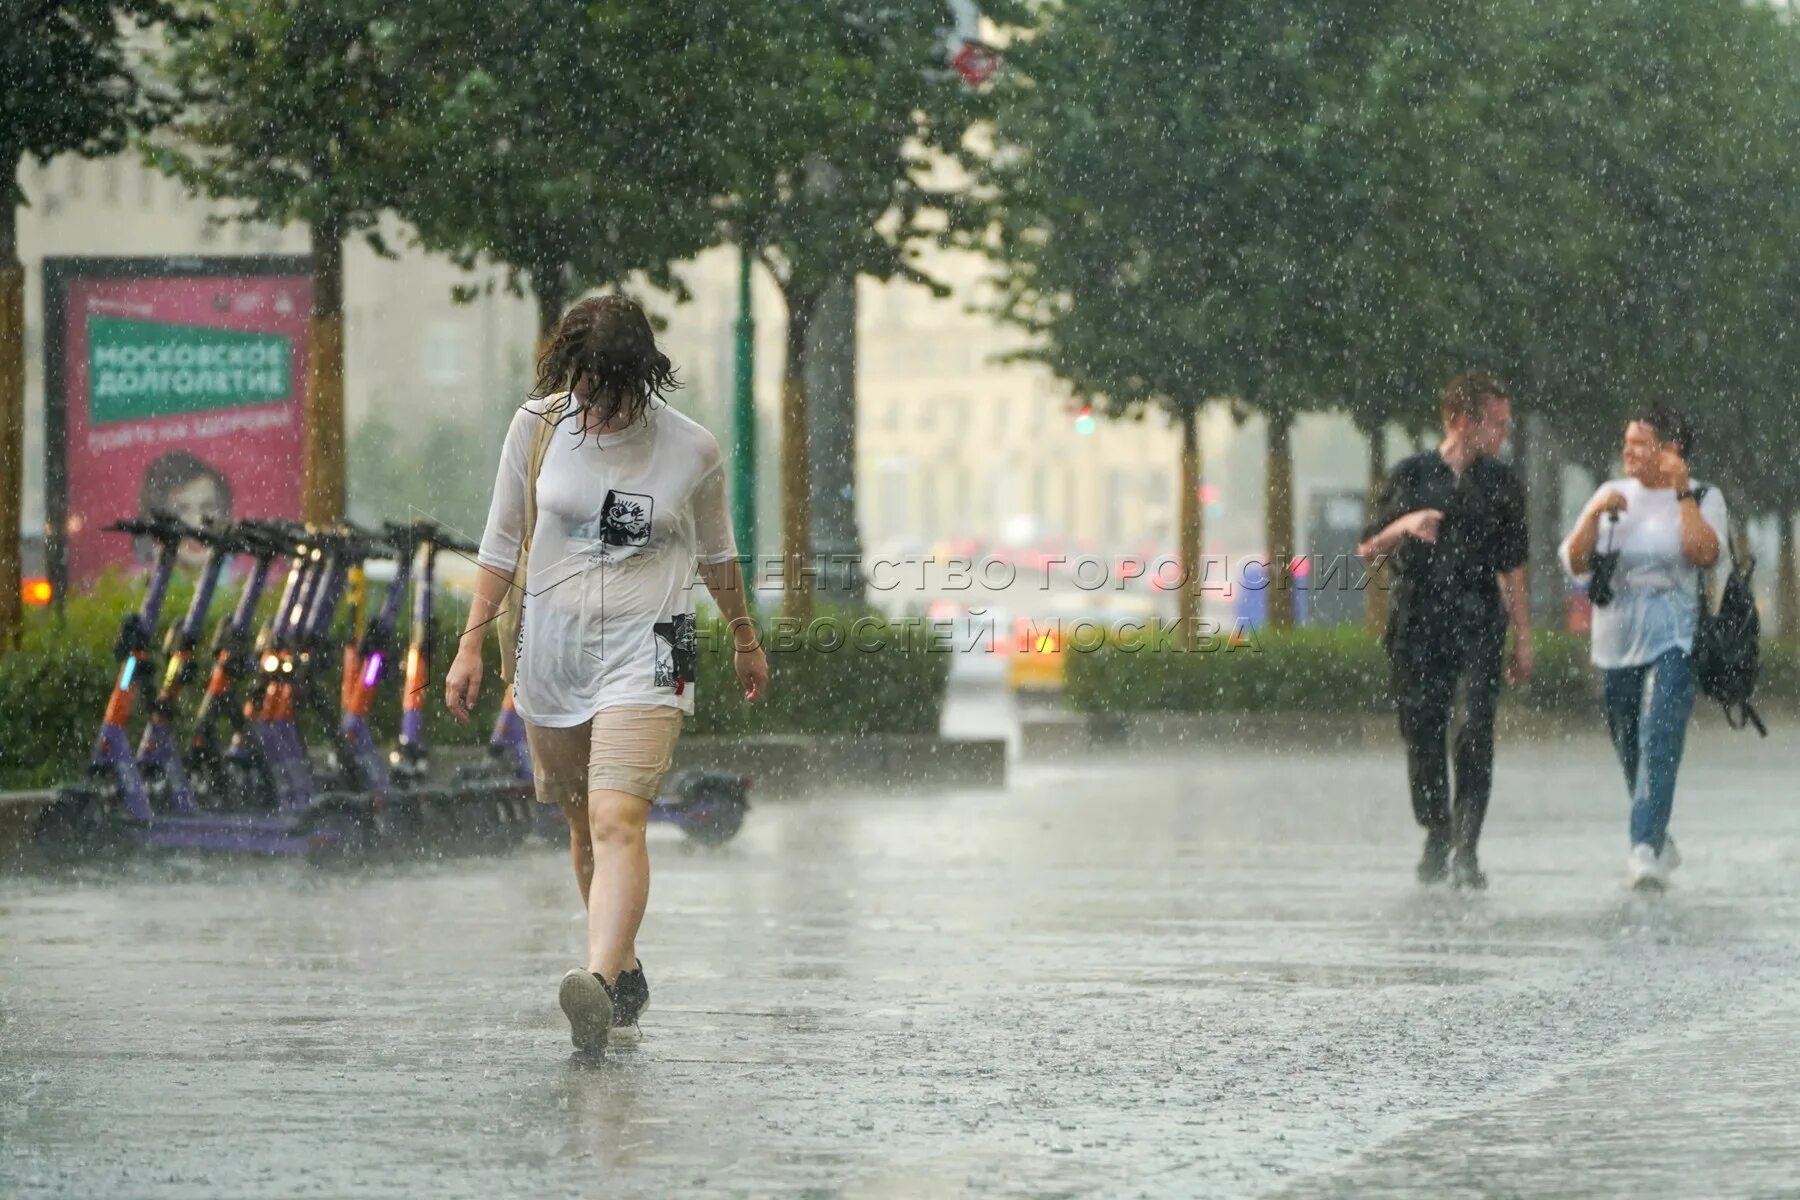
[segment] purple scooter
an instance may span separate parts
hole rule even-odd
[[[153,701],[135,759],[148,791],[152,809],[159,812],[192,813],[199,808],[174,728],[183,692],[196,674],[195,655],[221,574],[234,556],[241,553],[253,556],[252,573],[243,593],[252,612],[271,563],[280,546],[278,528],[244,520],[229,528],[199,528],[190,536],[208,547],[206,555],[187,614],[171,627],[165,640],[166,661],[161,688]]]
[[[84,783],[61,789],[40,820],[39,831],[74,843],[96,845],[110,841],[111,824],[108,810],[120,804],[133,821],[146,822],[152,815],[149,791],[132,750],[128,728],[139,690],[148,691],[149,652],[182,542],[199,532],[176,519],[160,515],[116,522],[105,529],[150,541],[156,549],[145,592],[139,607],[124,616],[113,654],[120,666],[104,712]]]

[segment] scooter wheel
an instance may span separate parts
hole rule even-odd
[[[62,789],[40,815],[33,832],[33,844],[50,861],[68,861],[123,852],[131,846],[131,840],[122,815],[110,794],[102,788],[79,786]]]
[[[748,806],[744,797],[736,789],[716,786],[703,786],[682,805],[677,822],[687,836],[702,846],[721,846],[734,838],[742,827]]]

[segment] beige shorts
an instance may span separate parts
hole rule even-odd
[[[585,802],[589,791],[618,790],[653,802],[670,765],[683,720],[682,710],[668,705],[640,704],[603,708],[588,722],[565,728],[544,727],[525,722],[538,802],[553,804]]]

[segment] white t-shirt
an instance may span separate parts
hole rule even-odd
[[[1631,477],[1603,483],[1587,506],[1591,511],[1610,490],[1622,493],[1628,505],[1615,524],[1609,516],[1600,518],[1595,553],[1618,550],[1620,557],[1613,579],[1614,597],[1610,604],[1592,608],[1591,661],[1602,670],[1647,665],[1674,647],[1691,652],[1698,623],[1700,570],[1687,560],[1680,547],[1680,506],[1673,488],[1649,489]],[[1719,538],[1720,553],[1713,569],[1720,576],[1730,568],[1727,509],[1721,491],[1709,486],[1700,502],[1701,515]],[[1575,574],[1571,565],[1572,532],[1558,550],[1564,571],[1585,584],[1591,580],[1591,573]]]
[[[514,705],[522,717],[542,727],[579,725],[607,706],[656,703],[694,712],[695,593],[704,586],[694,565],[736,558],[721,451],[713,434],[692,419],[662,403],[654,403],[645,420],[617,433],[583,435],[581,411],[559,396],[526,402],[515,415],[503,446],[489,515],[477,558],[482,565],[509,573],[515,564],[525,519],[526,475],[533,436],[544,421],[563,413],[551,435],[537,483],[537,516],[529,554],[514,680]]]

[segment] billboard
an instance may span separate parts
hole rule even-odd
[[[159,509],[190,520],[212,517],[300,518],[302,501],[303,417],[311,294],[310,261],[304,257],[142,258],[53,258],[45,258],[46,554],[55,596],[86,585],[108,566],[132,564],[132,541],[103,531],[111,521]]]

